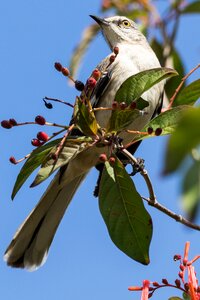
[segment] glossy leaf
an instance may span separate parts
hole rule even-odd
[[[198,207],[200,203],[200,163],[196,161],[190,166],[190,167],[187,171],[183,179],[182,184],[182,190],[181,203],[184,210],[187,214],[187,215],[190,220],[194,220],[195,217],[198,210]]]
[[[93,112],[89,112],[88,107],[82,102],[80,98],[77,98],[77,102],[76,102],[78,109],[76,115],[76,119],[77,125],[84,134],[84,135],[89,136],[94,136],[97,134],[98,126],[96,119]]]
[[[167,300],[184,300],[182,298],[175,296],[171,297]]]
[[[187,5],[181,12],[182,14],[193,13],[200,13],[200,4],[199,0],[198,0],[196,1],[195,1]]]
[[[55,140],[50,142],[32,151],[31,155],[26,161],[20,171],[18,175],[13,189],[11,198],[14,199],[15,196],[21,187],[27,179],[32,173],[35,169],[41,165],[46,158],[50,152],[55,146],[55,145],[59,144],[59,143],[61,139],[57,139]]]
[[[99,207],[102,215],[107,227],[110,237],[117,247],[127,255],[133,259],[143,264],[149,264],[149,247],[152,235],[152,220],[145,208],[141,197],[137,191],[133,182],[120,161],[116,159],[116,161],[113,167],[106,161],[100,184],[99,199]]]
[[[174,101],[173,106],[184,105],[193,105],[200,97],[200,79],[198,79],[187,86],[180,91]]]
[[[52,159],[52,154],[56,152],[56,147],[51,150],[51,152],[42,164],[42,165],[36,177],[31,185],[31,187],[33,187],[39,184],[49,177],[56,170],[62,166],[66,165],[69,161],[75,158],[79,153],[83,151],[89,147],[89,143],[87,142],[83,142],[82,139],[76,138],[78,139],[67,139],[63,148],[59,155],[58,159],[56,160]]]
[[[149,89],[154,85],[164,79],[172,77],[177,75],[177,73],[175,70],[167,68],[156,68],[154,69],[146,70],[136,74],[128,78],[121,86],[117,92],[115,98],[116,101],[120,102],[124,102],[129,105],[131,102],[139,98],[143,93]]]
[[[140,116],[142,112],[138,110],[134,109],[128,109],[122,110],[118,109],[114,111],[113,111],[111,115],[107,129],[107,132],[118,132],[122,130],[127,128],[134,120]]]
[[[147,132],[147,131],[149,127],[153,128],[154,132],[157,128],[161,128],[162,130],[161,136],[166,135],[173,133],[178,123],[184,112],[191,108],[189,107],[191,106],[182,105],[184,106],[179,106],[166,111],[162,113],[153,119],[146,125],[142,131]],[[143,135],[141,134],[136,136],[135,141],[143,140],[143,139],[155,136],[156,135]]]
[[[200,108],[190,108],[183,116],[180,121],[174,133],[170,136],[167,147],[166,151],[165,160],[164,172],[165,174],[173,172],[180,166],[187,154],[189,154],[193,148],[200,144],[200,135],[199,131],[200,125]]]

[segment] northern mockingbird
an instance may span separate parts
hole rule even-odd
[[[90,169],[98,163],[99,156],[102,152],[102,148],[96,148],[92,147],[77,155],[76,158],[70,161],[67,166],[62,167],[58,172],[43,195],[40,201],[17,231],[12,241],[6,250],[4,258],[9,266],[16,267],[26,268],[30,270],[35,270],[45,262],[49,248],[54,237],[55,233],[68,205],[80,184],[83,180]],[[160,67],[159,61],[144,36],[138,29],[135,23],[131,20],[122,16],[118,16],[102,19],[95,16],[91,16],[99,25],[105,39],[112,51],[114,47],[119,47],[119,53],[113,63],[108,67],[107,72],[99,81],[92,100],[93,106],[100,107],[111,107],[112,103],[115,99],[115,95],[122,83],[131,76],[137,73],[148,69]],[[149,102],[149,106],[144,109],[147,113],[135,119],[129,128],[133,130],[141,130],[148,122],[160,107],[164,83],[160,82],[144,93],[141,97]],[[109,119],[111,111],[97,111],[96,116],[97,120],[101,127],[105,127]],[[109,62],[110,55],[98,64],[97,68],[102,71]],[[124,144],[131,142],[133,136],[123,132],[122,136]],[[62,176],[60,181],[60,174],[62,171]],[[107,151],[104,148],[103,152]]]

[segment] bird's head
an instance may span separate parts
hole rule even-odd
[[[126,17],[122,16],[117,16],[106,18],[100,18],[96,16],[90,15],[99,25],[101,28],[103,34],[110,48],[113,49],[113,47],[121,44],[122,43],[134,43],[139,42],[145,39],[145,38],[142,33],[138,30],[137,25],[131,20]]]

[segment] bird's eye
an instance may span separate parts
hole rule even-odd
[[[127,28],[131,26],[130,22],[127,20],[123,20],[122,22],[123,26]]]

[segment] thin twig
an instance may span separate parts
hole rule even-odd
[[[63,100],[57,99],[56,98],[44,97],[43,99],[45,102],[45,100],[57,102],[64,104],[73,108],[75,108],[73,107],[75,106],[70,103]]]
[[[148,175],[147,171],[144,169],[143,168],[140,172],[140,173],[143,177],[146,183],[149,193],[149,198],[143,197],[141,198],[144,200],[148,202],[148,204],[163,212],[164,213],[178,222],[179,222],[185,225],[186,226],[194,229],[200,231],[200,226],[189,221],[185,218],[182,216],[175,213],[164,206],[157,201],[156,198],[153,187],[152,183],[149,176]],[[135,165],[138,165],[138,161],[137,160],[130,152],[125,149],[121,149],[122,153]]]
[[[154,204],[151,200],[151,199],[145,197],[141,197],[144,198],[142,199],[148,202],[148,204],[163,212],[164,213],[178,222],[179,222],[185,225],[186,226],[196,230],[200,231],[200,226],[189,221],[187,219],[180,215],[178,215],[164,206],[158,202],[156,201]]]
[[[199,64],[194,68],[187,74],[182,78],[180,83],[176,90],[175,91],[172,97],[170,98],[169,103],[169,104],[166,110],[169,110],[173,104],[174,101],[182,86],[189,76],[194,72],[200,67],[200,64]]]
[[[144,179],[146,183],[149,193],[149,199],[151,199],[152,203],[155,203],[156,202],[156,198],[151,181],[148,175],[147,169],[146,171],[143,167],[143,169],[141,169],[140,173]],[[124,155],[135,165],[138,165],[138,162],[136,158],[128,151],[126,150],[128,149],[123,149],[121,150]]]

